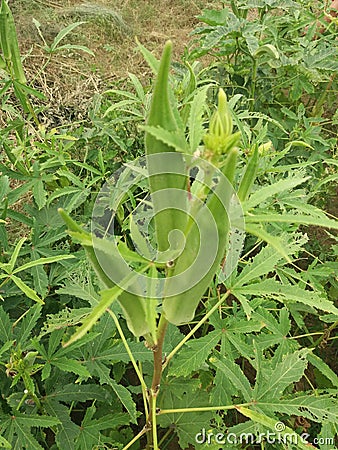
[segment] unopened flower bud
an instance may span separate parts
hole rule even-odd
[[[260,145],[259,145],[258,149],[258,153],[262,155],[264,155],[268,153],[272,146],[272,144],[271,140],[267,141],[267,142]]]
[[[209,133],[205,135],[204,140],[205,145],[208,152],[211,152],[211,154],[220,154],[229,149],[227,144],[229,136],[231,136],[233,129],[233,125],[231,113],[228,106],[227,99],[226,95],[223,89],[220,89],[218,95],[218,107],[216,111],[213,115],[210,121],[209,129]]]

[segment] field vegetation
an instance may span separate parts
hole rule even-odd
[[[33,450],[122,449],[172,450],[181,449],[336,449],[338,423],[337,328],[338,324],[337,81],[337,17],[330,1],[284,0],[233,0],[229,2],[193,0],[108,1],[0,0],[0,448]]]

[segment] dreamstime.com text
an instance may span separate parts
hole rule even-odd
[[[223,433],[215,431],[203,429],[195,435],[195,443],[200,444],[233,445],[238,444],[258,444],[265,442],[272,444],[276,443],[285,445],[289,444],[293,444],[297,445],[298,443],[318,445],[328,445],[333,447],[334,443],[334,438],[315,437],[310,440],[310,435],[307,433],[298,434],[294,432],[284,432],[285,426],[282,422],[277,422],[275,427],[277,431],[268,431],[255,434],[253,433],[243,433],[239,434],[228,432],[230,433]]]

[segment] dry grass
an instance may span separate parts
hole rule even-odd
[[[189,41],[189,34],[198,22],[196,17],[209,2],[201,0],[150,0],[144,1],[128,0],[36,0],[18,0],[10,2],[16,22],[21,52],[26,55],[24,64],[27,77],[34,87],[42,91],[47,97],[46,106],[53,116],[62,116],[61,110],[73,108],[80,117],[84,114],[94,93],[101,92],[108,86],[113,86],[119,81],[127,77],[128,72],[137,74],[146,84],[150,79],[150,71],[141,54],[136,49],[135,37],[158,56],[165,41],[171,39],[174,43],[174,58],[179,59]],[[50,44],[61,29],[71,23],[78,21],[86,22],[68,35],[65,42],[86,46],[95,53],[94,57],[79,51],[75,52],[65,51],[54,54],[47,65],[48,56],[43,49],[43,43],[33,23],[33,18],[39,21],[44,39]]]
[[[171,39],[174,43],[174,58],[179,59],[189,41],[189,35],[198,21],[196,17],[209,3],[204,0],[150,0],[144,1],[125,0],[8,0],[15,19],[21,53],[24,57],[24,66],[29,85],[43,93],[47,99],[43,102],[33,99],[37,106],[44,106],[44,113],[39,119],[49,128],[82,119],[86,114],[93,95],[119,83],[127,77],[128,72],[137,74],[145,84],[150,80],[151,72],[141,54],[137,51],[136,38],[158,57],[166,40]],[[94,57],[80,51],[63,51],[55,54],[50,58],[43,48],[43,43],[33,22],[33,18],[39,22],[41,31],[47,43],[51,44],[56,36],[65,26],[77,21],[87,22],[76,29],[62,42],[86,46],[95,53]],[[16,221],[11,221],[7,224],[13,237],[26,235],[29,231],[28,227],[22,226],[18,230]],[[22,213],[25,205],[32,202],[31,194],[27,194],[11,208]],[[5,126],[10,114],[0,111],[0,125]],[[12,182],[12,190],[19,186],[21,182]],[[14,96],[7,103],[17,102]]]

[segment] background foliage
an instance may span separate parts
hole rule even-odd
[[[234,121],[242,135],[238,168],[241,174],[255,145],[260,146],[260,162],[252,194],[245,204],[246,212],[256,218],[247,221],[248,231],[237,272],[224,284],[215,279],[202,299],[193,323],[179,327],[169,326],[164,351],[168,356],[189,334],[190,338],[166,367],[159,402],[160,409],[177,411],[159,414],[161,448],[198,448],[194,438],[203,428],[217,432],[262,432],[281,420],[289,429],[310,434],[309,441],[324,438],[314,447],[327,450],[337,447],[323,439],[335,437],[337,430],[337,347],[334,332],[337,326],[337,237],[332,228],[336,214],[337,150],[337,38],[335,21],[325,22],[323,5],[299,1],[236,0],[226,6],[216,1],[200,13],[198,26],[193,30],[190,44],[173,67],[171,81],[183,122],[187,124],[194,98],[204,96],[209,106],[198,114],[201,128],[206,127],[220,85],[227,91]],[[149,109],[152,86],[140,73],[101,89],[88,101],[88,111],[83,118],[41,125],[49,110],[42,105],[49,92],[42,92],[34,74],[19,82],[9,68],[2,36],[1,98],[0,213],[1,254],[0,259],[0,387],[0,446],[31,449],[123,448],[144,426],[141,389],[115,323],[107,313],[81,340],[66,348],[62,346],[99,300],[97,281],[79,245],[69,238],[56,208],[62,207],[83,224],[88,224],[96,195],[104,181],[123,163],[145,152],[141,127]],[[130,334],[117,308],[122,331],[148,385],[152,372],[152,352]],[[53,42],[69,46],[58,50],[74,60],[91,44],[85,41],[79,50],[72,34],[80,25],[48,40],[46,66],[53,63]],[[197,331],[190,331],[222,298],[224,302]],[[125,201],[122,229],[135,200],[132,196]],[[283,448],[282,444],[264,442],[263,449]],[[137,441],[131,448],[144,448],[145,441]],[[202,412],[199,407],[226,407]],[[253,408],[233,406],[254,402]],[[190,407],[192,412],[184,413],[177,410]],[[250,443],[244,448],[262,448]]]

